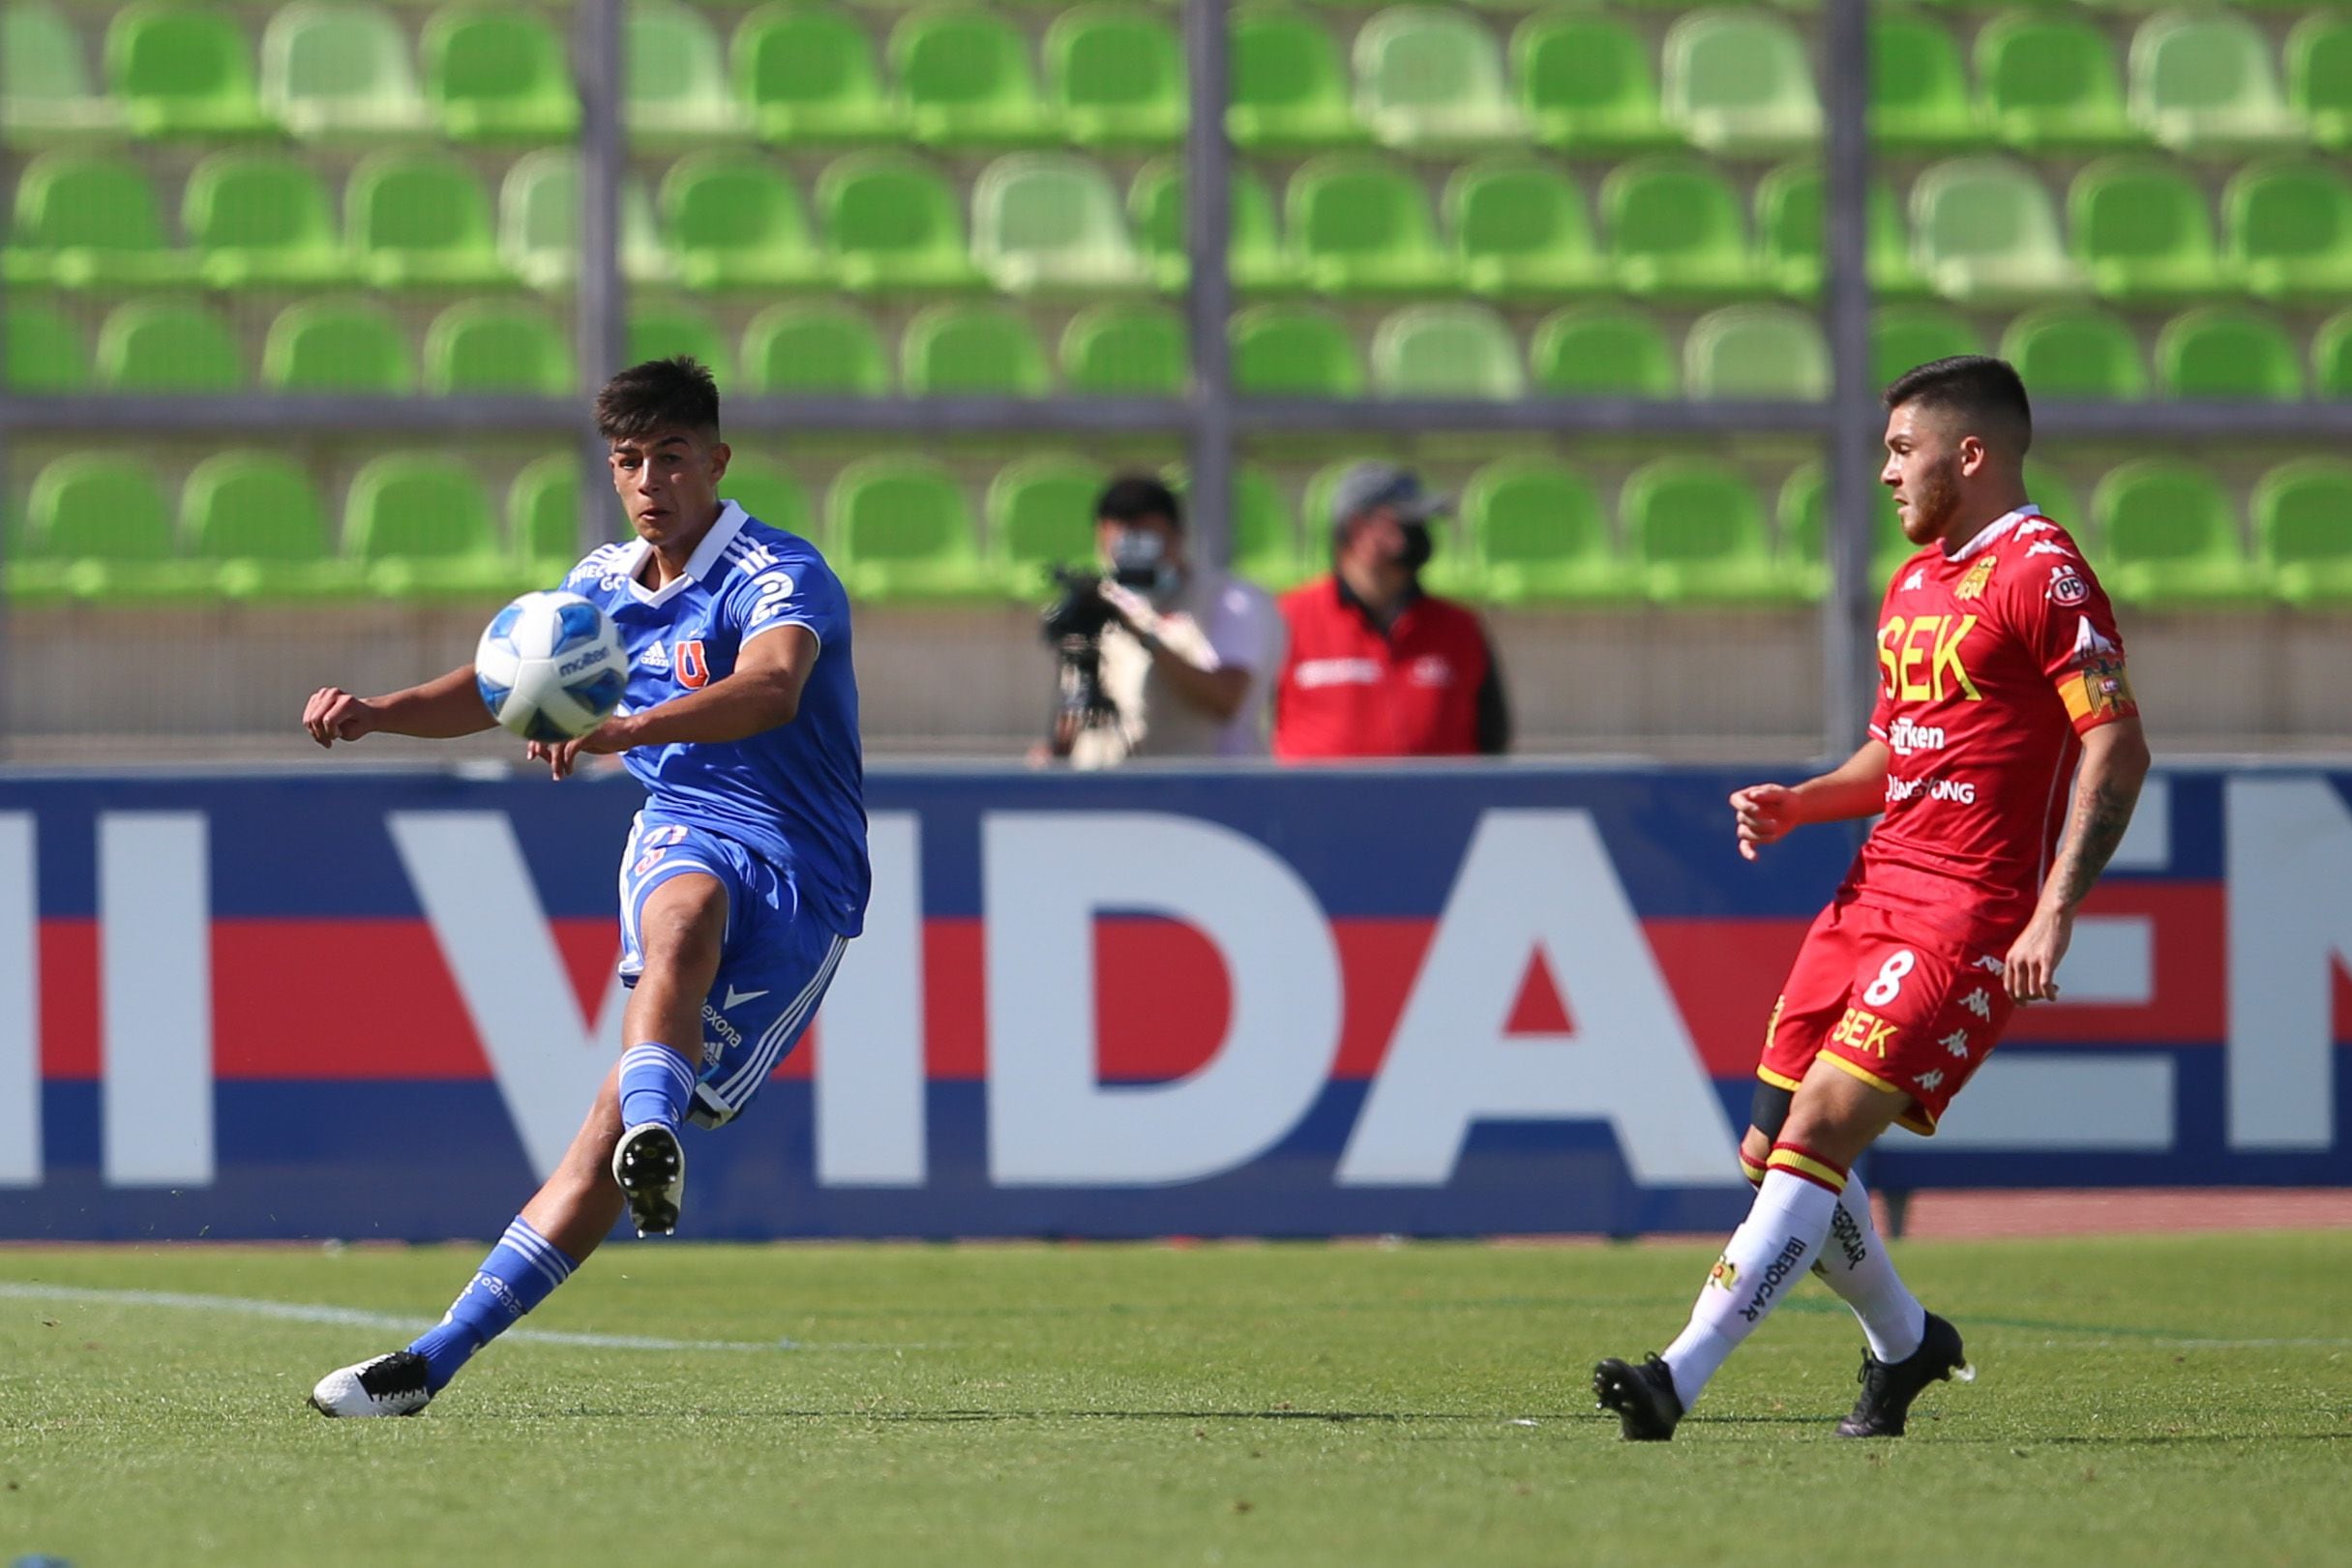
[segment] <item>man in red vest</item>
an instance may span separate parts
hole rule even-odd
[[[1412,472],[1388,464],[1361,463],[1347,471],[1334,491],[1332,509],[1334,572],[1281,598],[1280,610],[1290,629],[1290,647],[1276,686],[1272,753],[1286,762],[1336,758],[1499,754],[1509,745],[1509,725],[1497,658],[1482,624],[1471,608],[1422,592],[1418,576],[1434,549],[1428,522],[1445,510]]]

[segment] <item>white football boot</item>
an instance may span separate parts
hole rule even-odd
[[[673,1233],[679,1218],[685,1168],[683,1148],[674,1130],[658,1122],[644,1122],[624,1132],[611,1160],[611,1171],[626,1199],[631,1217],[640,1237]]]
[[[334,1418],[407,1416],[422,1412],[432,1397],[428,1387],[428,1363],[422,1355],[403,1349],[330,1373],[315,1385],[308,1403],[323,1415]]]

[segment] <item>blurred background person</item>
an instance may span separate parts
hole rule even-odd
[[[1046,752],[1083,769],[1113,766],[1134,757],[1246,757],[1266,755],[1265,712],[1273,672],[1280,666],[1287,634],[1271,598],[1263,589],[1191,558],[1179,501],[1166,485],[1146,475],[1115,479],[1095,505],[1099,575],[1062,574],[1063,597],[1047,613],[1046,636],[1060,654],[1060,696]]]
[[[1429,522],[1447,508],[1409,470],[1387,464],[1362,462],[1341,477],[1332,498],[1333,572],[1284,596],[1279,606],[1289,632],[1289,654],[1276,684],[1273,754],[1286,762],[1333,758],[1500,754],[1509,748],[1510,725],[1499,662],[1483,623],[1470,607],[1424,592],[1419,576],[1436,548]]]

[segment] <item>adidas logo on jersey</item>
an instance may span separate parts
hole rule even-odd
[[[670,660],[666,644],[658,640],[648,645],[638,661],[640,667],[657,672],[667,672],[670,666]]]

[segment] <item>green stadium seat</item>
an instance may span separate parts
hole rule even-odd
[[[473,0],[461,0],[436,13],[424,27],[421,43],[427,96],[446,135],[462,142],[564,142],[578,136],[581,107],[565,44],[546,19],[530,11]]]
[[[1090,459],[1074,456],[1045,455],[1019,459],[1002,469],[988,488],[985,506],[990,537],[990,565],[1005,594],[1022,601],[1034,601],[1048,590],[1047,569],[1058,563],[1086,567],[1094,561],[1094,507],[1108,481],[1109,471]]]
[[[91,357],[80,331],[65,313],[45,302],[14,296],[5,303],[5,322],[0,332],[6,345],[8,388],[20,393],[86,391],[91,381]]]
[[[1775,508],[1776,537],[1774,559],[1779,573],[1805,599],[1816,602],[1827,593],[1831,575],[1827,547],[1828,490],[1822,463],[1809,460],[1791,473],[1779,491]],[[1871,506],[1873,528],[1867,572],[1870,587],[1883,586],[1915,549],[1902,536],[1890,493],[1882,487],[1873,487]]]
[[[920,312],[908,324],[902,342],[902,377],[908,392],[915,396],[983,396],[1039,399],[1051,391],[1051,375],[1044,348],[1027,316],[1012,309],[997,304],[937,306]]]
[[[814,534],[816,526],[810,498],[805,488],[785,469],[749,454],[732,459],[718,488],[723,498],[737,502],[755,519],[807,538]]]
[[[951,6],[909,14],[892,30],[887,46],[891,64],[905,98],[913,136],[926,144],[947,148],[989,148],[1022,146],[1057,138],[1060,128],[1039,91],[1026,40],[1007,20],[984,10]]]
[[[1559,396],[1670,399],[1681,394],[1675,357],[1658,321],[1649,313],[1612,303],[1593,303],[1558,311],[1539,325],[1532,340],[1530,359],[1535,384],[1543,393]]]
[[[1869,20],[1869,134],[1874,143],[1891,149],[1938,152],[1969,150],[1980,145],[1984,137],[1956,39],[1944,21],[1920,13],[1896,11],[1875,15]]]
[[[1079,6],[1060,15],[1048,29],[1043,47],[1047,101],[1070,140],[1087,147],[1165,146],[1181,139],[1187,117],[1184,61],[1175,29],[1163,16],[1137,5],[1114,3]]]
[[[2224,273],[2202,188],[2173,164],[2152,159],[2125,157],[2097,162],[2076,174],[2068,196],[2073,250],[2100,297],[2125,304],[2160,305],[2234,292],[2234,283]]]
[[[512,584],[512,567],[500,548],[490,497],[474,469],[461,459],[439,454],[393,453],[371,459],[353,478],[346,497],[342,536],[344,555],[364,568],[369,590],[389,597],[472,596],[501,593]]]
[[[1476,470],[1461,493],[1461,518],[1483,596],[1503,605],[1552,603],[1612,604],[1640,599],[1641,582],[1615,551],[1598,498],[1588,481],[1567,466],[1548,458],[1499,459]]]
[[[1913,239],[1918,266],[1939,294],[1965,304],[2017,304],[2074,296],[2087,291],[2088,281],[2063,246],[2057,211],[2039,178],[2023,167],[2001,158],[1956,159],[1930,167],[1920,175],[1912,192]]]
[[[1176,311],[1158,304],[1102,304],[1078,312],[1065,329],[1060,349],[1063,381],[1072,393],[1102,397],[1173,398],[1183,396],[1190,382],[1186,327]]]
[[[860,600],[964,598],[988,591],[996,585],[979,561],[972,517],[962,488],[939,466],[921,458],[877,457],[854,460],[835,478],[826,501],[826,522],[831,559],[852,596]]]
[[[416,377],[407,340],[399,324],[381,306],[368,300],[330,300],[307,301],[287,308],[270,325],[263,347],[261,382],[274,391],[400,395],[415,391]]]
[[[2329,319],[2313,334],[2311,352],[2312,382],[2318,397],[2333,399],[2352,399],[2352,312],[2344,312]],[[15,341],[12,332],[11,344]]]
[[[2307,131],[2282,95],[2270,42],[2250,20],[2230,14],[2178,14],[2154,16],[2140,26],[2129,51],[2129,109],[2135,125],[2159,144],[2186,152],[2238,154],[2270,148],[2288,149],[2307,144]]]
[[[1756,194],[1756,225],[1763,271],[1780,293],[1795,300],[1818,299],[1826,272],[1825,181],[1819,164],[1798,162],[1773,168],[1759,182]],[[1872,179],[1865,194],[1865,269],[1874,293],[1881,298],[1907,299],[1925,293],[1925,283],[1912,264],[1910,241],[1892,188],[1882,179]]]
[[[1229,270],[1234,287],[1247,293],[1292,289],[1300,282],[1298,270],[1283,245],[1272,192],[1255,170],[1240,166],[1229,174]],[[1172,160],[1155,160],[1138,171],[1128,196],[1128,210],[1134,233],[1163,292],[1181,293],[1188,281],[1183,174]]]
[[[1444,197],[1447,230],[1454,239],[1461,273],[1471,291],[1495,298],[1548,298],[1591,292],[1608,285],[1609,267],[1595,241],[1581,192],[1565,174],[1548,163],[1506,156],[1461,166],[1448,181]]]
[[[123,104],[104,93],[94,93],[76,30],[64,14],[45,0],[12,0],[0,14],[0,133],[11,145],[48,146],[79,136],[107,134],[123,128]]]
[[[98,337],[96,361],[98,385],[106,390],[134,394],[151,393],[187,394],[238,391],[247,384],[247,372],[231,324],[199,304],[151,296],[118,305],[104,322]]]
[[[2352,150],[2352,18],[2315,14],[2305,18],[2289,35],[2285,45],[2288,104],[2303,117],[2314,143],[2336,153]]]
[[[506,509],[507,532],[526,581],[542,588],[552,587],[585,552],[579,542],[581,496],[581,459],[575,453],[555,452],[534,459],[519,471],[509,489]]]
[[[2108,473],[2093,492],[2094,524],[2101,544],[2101,579],[2118,602],[2156,608],[2227,607],[2255,602],[2267,595],[2262,576],[2246,557],[2230,504],[2215,475],[2198,465],[2163,457],[2131,460]]]
[[[1153,272],[1129,236],[1119,197],[1100,163],[1062,153],[1009,154],[986,166],[973,186],[972,255],[999,290],[1012,294],[1121,292],[1150,288]]]
[[[733,95],[719,42],[706,15],[678,0],[628,0],[624,37],[624,118],[629,135],[636,140],[676,144],[739,137],[751,125],[751,114]]]
[[[875,150],[847,155],[826,167],[817,185],[817,206],[833,250],[838,276],[844,286],[856,291],[906,292],[971,289],[986,281],[969,257],[960,201],[939,172],[922,161],[893,152]]]
[[[512,273],[531,287],[551,291],[567,289],[578,275],[581,234],[579,153],[570,149],[549,149],[526,154],[512,164],[501,185],[498,246],[500,257]],[[635,283],[668,281],[675,275],[674,259],[659,240],[650,195],[640,182],[631,177],[623,182],[620,203],[621,259],[624,278]]]
[[[131,129],[143,137],[252,136],[274,129],[257,96],[250,44],[234,18],[223,9],[164,0],[143,0],[115,14],[104,41],[105,73]]]
[[[265,109],[293,135],[306,138],[372,138],[412,134],[431,130],[434,121],[417,81],[407,33],[389,14],[372,5],[346,0],[295,0],[271,15],[261,42],[260,98]]]
[[[1417,176],[1384,161],[1336,154],[1312,161],[1295,172],[1288,191],[1288,230],[1315,290],[1336,295],[1448,292],[1457,281],[1451,258],[1440,244],[1426,193]]]
[[[1244,395],[1334,399],[1359,399],[1365,391],[1365,372],[1353,336],[1338,318],[1321,308],[1302,306],[1259,306],[1238,313],[1231,323],[1231,368],[1235,389]]]
[[[1231,13],[1229,133],[1237,146],[1250,152],[1311,151],[1357,145],[1368,138],[1353,112],[1349,74],[1335,40],[1317,16],[1283,6],[1238,7]]]
[[[1929,305],[1906,305],[1883,308],[1873,312],[1871,328],[1870,375],[1873,382],[1882,388],[1916,367],[1943,358],[1983,352],[1983,340],[1967,318],[1944,307]],[[2038,383],[2028,381],[2037,397],[2042,390]]]
[[[14,223],[5,256],[5,281],[12,287],[45,284],[74,289],[97,287],[156,287],[189,280],[194,271],[193,255],[166,247],[153,187],[137,163],[114,155],[56,149],[37,155],[22,167],[16,190]]]
[[[1668,31],[1661,53],[1663,117],[1692,145],[1712,153],[1744,156],[1773,155],[1818,144],[1822,133],[1820,103],[1803,42],[1788,21],[1760,9],[1696,12],[1678,18]]]
[[[1357,33],[1354,48],[1355,116],[1383,145],[1433,152],[1523,145],[1531,127],[1511,95],[1498,44],[1484,22],[1457,8],[1400,6],[1373,16]]]
[[[745,17],[734,35],[731,53],[737,95],[748,106],[761,137],[772,143],[798,145],[877,143],[903,139],[908,132],[904,107],[882,77],[873,41],[864,23],[849,12],[826,3],[797,3],[763,7]]]
[[[2126,320],[2100,309],[2062,305],[2041,308],[2014,318],[2003,337],[1999,352],[2016,368],[2035,399],[2137,401],[2149,396],[2149,377],[2136,334]]]
[[[2246,165],[2232,178],[2222,196],[2230,258],[2247,290],[2278,304],[2329,302],[2352,297],[2352,185],[2337,163],[2281,160]]]
[[[1811,585],[1781,570],[1771,549],[1763,500],[1739,472],[1710,459],[1665,458],[1649,462],[1627,478],[1621,495],[1621,516],[1628,547],[1649,599],[1663,606],[1794,602],[1806,597]]]
[[[1370,353],[1373,391],[1384,398],[1508,400],[1525,396],[1526,377],[1519,342],[1508,325],[1488,307],[1465,303],[1412,305],[1391,313],[1376,330]]]
[[[1724,297],[1755,292],[1762,279],[1750,252],[1741,206],[1724,176],[1698,160],[1667,155],[1620,163],[1602,181],[1600,206],[1618,281],[1630,292],[1647,297]]]
[[[1612,16],[1557,11],[1532,15],[1513,34],[1511,51],[1521,103],[1542,146],[1578,156],[1649,151],[1672,146],[1679,138],[1664,121],[1647,44],[1628,23]]]
[[[730,384],[734,373],[732,356],[715,321],[701,309],[684,304],[632,300],[625,340],[627,362],[633,364],[660,358],[689,356],[708,367],[723,391]]]
[[[182,227],[200,253],[200,275],[207,286],[223,289],[320,287],[353,281],[357,273],[336,231],[328,194],[312,163],[283,153],[234,151],[212,154],[191,172],[183,197]]]
[[[1684,348],[1684,382],[1691,399],[1818,401],[1830,396],[1831,369],[1828,348],[1816,317],[1782,305],[1744,305],[1723,308],[1700,317],[1689,330]]]
[[[2280,599],[2299,607],[2342,607],[2352,605],[2352,463],[2335,457],[2296,459],[2272,469],[2257,483],[2249,502],[2260,564]]]
[[[458,303],[444,310],[430,326],[424,341],[425,391],[435,396],[500,393],[564,396],[579,390],[575,361],[562,326],[540,308],[498,300],[476,300]]]
[[[797,190],[770,159],[757,153],[711,150],[680,157],[661,182],[658,202],[678,258],[678,276],[692,288],[709,291],[813,286],[828,279],[829,260],[818,246]]]
[[[2185,399],[2299,400],[2304,395],[2304,381],[2298,354],[2284,330],[2274,318],[2240,306],[2211,306],[2188,312],[2166,323],[2157,339],[2156,353],[2159,383],[2166,397]]]
[[[2114,51],[2104,32],[2096,23],[2051,9],[2023,9],[1993,18],[1979,34],[1974,54],[1990,131],[2005,145],[2027,154],[2117,149],[2144,144],[2148,138],[2130,122]]]
[[[1317,563],[1301,550],[1295,518],[1286,500],[1270,476],[1255,466],[1243,465],[1234,473],[1230,568],[1235,574],[1272,592],[1282,592],[1300,584],[1316,572]]]
[[[348,564],[333,558],[321,501],[306,468],[282,453],[264,450],[232,450],[206,457],[191,472],[182,490],[179,530],[194,557],[214,565],[216,590],[228,599],[305,597],[350,592],[358,580]]]
[[[771,306],[753,318],[744,335],[742,366],[746,389],[756,394],[869,398],[889,396],[893,380],[886,351],[874,322],[858,309],[827,301],[803,301]]]
[[[189,586],[185,574],[175,570],[175,538],[164,491],[145,463],[120,451],[72,452],[47,463],[34,479],[26,504],[23,559],[8,563],[8,585],[14,597],[101,599]]]
[[[482,288],[515,281],[498,253],[489,195],[469,164],[437,152],[374,153],[355,166],[345,192],[345,239],[361,277],[377,289]]]

